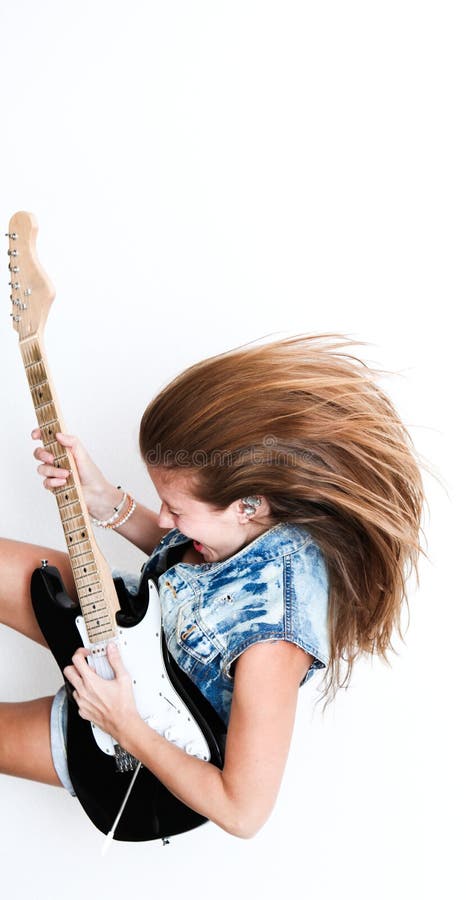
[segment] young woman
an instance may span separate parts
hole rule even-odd
[[[115,529],[150,556],[144,568],[158,582],[167,644],[175,659],[217,711],[228,727],[223,770],[184,752],[149,727],[136,711],[130,679],[113,644],[107,650],[116,678],[107,682],[90,669],[83,649],[77,650],[65,672],[82,717],[106,730],[186,804],[232,834],[245,838],[254,836],[271,813],[279,790],[291,738],[299,688],[319,669],[326,669],[328,700],[349,680],[355,659],[363,653],[386,655],[395,626],[398,632],[408,576],[417,565],[424,496],[419,466],[409,435],[386,394],[376,385],[376,372],[346,351],[353,342],[341,335],[301,335],[264,344],[250,345],[204,360],[181,373],[158,394],[145,411],[140,426],[140,450],[161,503],[159,514],[139,504],[107,481],[75,436],[56,435],[76,460],[88,509],[95,522]],[[67,787],[73,794],[65,757],[66,696],[63,687],[54,698],[0,705],[0,772]],[[59,568],[70,597],[77,597],[67,554],[7,539],[1,541],[0,621],[44,645],[31,605],[30,576],[42,557]],[[34,452],[47,490],[64,486],[69,473],[54,466],[53,455],[38,446]],[[134,593],[140,578],[118,570]],[[345,680],[339,676],[343,658],[348,664]]]

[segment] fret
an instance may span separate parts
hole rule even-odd
[[[86,625],[98,619],[101,624],[105,618],[109,618],[109,614],[108,609],[104,601],[97,610],[97,607],[95,610],[90,606],[85,604],[85,598],[83,598],[81,608],[83,613],[86,617]],[[80,606],[81,604],[81,597],[80,599]]]
[[[68,455],[66,451],[54,457],[56,458],[55,459],[55,462],[58,462],[60,460],[68,460]]]
[[[101,592],[102,587],[100,579],[92,582],[81,581],[80,579],[76,579],[76,586],[79,593],[83,598],[83,602],[85,603],[88,601],[94,601],[95,595],[100,589]],[[97,588],[97,590],[92,591],[92,588]]]
[[[102,591],[102,588],[100,578],[98,571],[92,575],[97,575],[98,580],[94,581],[91,586],[85,582],[76,583],[77,591],[83,598],[86,602],[89,601],[95,602],[97,592]],[[92,591],[89,594],[89,587],[94,587],[97,586],[97,590]],[[77,578],[76,582],[80,580]]]
[[[57,441],[53,440],[51,441],[43,441],[44,447],[52,453],[56,462],[60,459],[64,460],[69,461],[68,451],[60,445]],[[68,462],[65,468],[70,468]],[[64,487],[69,488],[68,484]]]
[[[50,434],[54,433],[49,427],[53,424],[59,424],[56,416],[55,416],[49,420],[42,422],[41,423],[41,428],[45,429],[48,434]],[[58,429],[55,430],[59,430],[59,427]]]
[[[95,559],[91,550],[87,551],[81,551],[77,553],[72,556],[70,555],[70,561],[73,569],[73,563],[75,559],[80,557],[85,556],[89,558],[89,562],[91,562]]]
[[[85,594],[86,597],[89,597],[97,592],[91,589],[97,585],[97,590],[101,590],[101,583],[99,579],[93,581],[85,580],[80,583],[76,585],[79,591]],[[85,575],[85,579],[87,578]]]
[[[93,637],[97,634],[98,635],[102,634],[101,633],[104,629],[106,634],[108,631],[111,626],[110,621],[99,621],[95,623],[90,623],[89,629],[92,633]],[[103,639],[99,637],[99,640]]]
[[[96,603],[104,599],[104,595],[102,587],[100,580],[95,582],[97,585],[97,590],[89,592],[87,588],[78,587],[78,594],[82,595],[83,600],[90,603],[92,599],[92,603]],[[98,595],[102,595],[99,597]]]
[[[108,627],[111,625],[111,620],[109,616],[105,613],[100,615],[94,613],[92,617],[89,612],[86,612],[86,622],[88,629],[96,630],[97,629]]]
[[[68,552],[71,558],[74,558],[78,553],[91,552],[91,547],[90,542],[88,537],[81,540],[77,540],[72,534],[67,541],[68,545]]]
[[[68,540],[69,547],[68,549],[71,554],[71,550],[75,548],[75,547],[85,543],[89,543],[87,538],[81,541],[74,541],[73,543],[73,538],[71,535]]]
[[[97,574],[97,569],[94,565],[94,571],[89,571],[89,568],[93,567],[83,567],[88,569],[86,573],[81,575],[77,573],[74,574],[75,582],[80,582],[80,586],[84,586],[88,584],[94,584],[88,580],[93,576]]]
[[[53,403],[48,403],[41,407],[37,407],[36,410],[38,422],[41,428],[44,427],[45,423],[49,420],[58,420],[55,407]]]
[[[66,506],[71,505],[75,503],[79,503],[77,496],[77,492],[75,486],[71,486],[66,486],[66,489],[60,488],[54,489],[58,505],[60,510],[66,508]],[[74,495],[75,495],[73,499],[69,499]]]
[[[73,502],[70,502],[60,507],[60,512],[61,518],[63,523],[67,522],[68,523],[74,519],[83,518],[82,527],[86,526],[83,517],[83,512],[81,508],[78,500]]]
[[[109,617],[105,615],[99,614],[97,611],[94,615],[89,615],[87,621],[96,625],[103,626],[108,624],[108,622],[104,622],[105,618],[109,619]]]
[[[100,579],[96,581],[90,583],[76,579],[76,585],[77,589],[80,595],[82,595],[84,605],[91,602],[94,603],[96,594],[99,590],[102,591]],[[97,586],[97,591],[92,591],[92,588]],[[91,593],[89,593],[89,589],[91,589]]]
[[[61,431],[56,409],[53,403],[47,403],[40,409],[36,409],[37,421],[42,433],[43,440],[42,443],[48,449],[55,441],[55,431]],[[56,422],[58,427],[50,429],[50,423]],[[58,444],[61,450],[63,450],[62,444]]]
[[[68,528],[69,523],[62,521],[63,529],[70,543],[78,544],[88,540],[88,535],[86,530],[83,525],[76,528]],[[78,536],[83,540],[76,540],[76,536]]]
[[[86,549],[82,549],[78,543],[68,545],[68,551],[71,561],[76,557],[81,556],[85,554],[90,554],[92,553],[90,545]],[[86,543],[84,540],[81,545]]]
[[[62,503],[59,508],[60,508],[60,511],[73,508],[74,509],[78,508],[79,510],[79,501],[67,501],[69,502]],[[78,513],[74,514],[78,516]]]
[[[63,515],[61,515],[62,524],[66,535],[71,535],[75,533],[80,532],[82,537],[86,536],[85,526],[83,517],[82,513],[77,514],[67,518]],[[80,522],[76,522],[76,520],[80,520]],[[74,526],[70,523],[74,522]],[[60,509],[60,513],[62,512]]]
[[[96,599],[100,595],[101,601],[103,596],[102,591],[102,587],[99,581],[99,585],[96,591],[89,590],[89,593],[85,594],[81,587],[78,592],[80,600],[82,599],[83,605],[84,607],[84,599],[89,601]]]
[[[89,583],[82,579],[88,578],[88,576],[85,575],[81,577],[75,575],[75,581],[78,593],[82,593],[86,599],[88,595],[86,593]],[[96,571],[89,574],[89,577],[98,575],[97,576],[98,581],[93,581],[91,585],[100,584],[100,575],[96,567]]]
[[[47,403],[52,403],[52,398],[50,388],[48,382],[47,382],[41,386],[31,388],[31,393],[33,400],[34,406],[37,408],[41,408]]]
[[[46,382],[47,378],[45,368],[43,362],[38,363],[34,362],[29,365],[26,369],[26,373],[28,381],[30,387],[37,387],[41,384]]]
[[[43,407],[36,410],[38,423],[42,432],[44,447],[47,447],[55,441],[55,432],[60,430],[58,418],[53,404],[47,404]],[[55,424],[54,428],[50,427]]]
[[[54,454],[62,453],[64,449],[62,445],[57,441],[55,439],[55,433],[52,439],[43,441],[44,447]]]
[[[40,410],[49,405],[48,402],[43,402],[45,403],[38,404],[34,403],[34,404],[36,411]]]
[[[103,629],[92,629],[92,638],[94,643],[100,642],[110,638],[113,636],[113,629],[107,628]],[[89,635],[91,638],[91,629],[89,629]]]
[[[95,581],[90,585],[79,586],[79,592],[88,599],[93,598],[100,592],[102,592],[102,588],[101,583],[99,579]],[[92,586],[94,586],[97,585],[97,589],[92,591]]]
[[[101,598],[95,602],[91,603],[90,599],[83,597],[82,601],[82,609],[86,611],[86,621],[95,621],[99,618],[101,622],[108,614],[108,609],[102,594]]]
[[[84,597],[82,601],[82,609],[90,612],[91,610],[98,611],[104,613],[106,609],[106,605],[104,600],[99,601],[94,603],[93,600]]]
[[[28,365],[42,361],[42,355],[38,340],[29,340],[25,342],[20,341],[20,350],[22,354],[25,365]]]
[[[96,565],[92,551],[87,552],[81,552],[77,554],[72,560],[71,558],[71,563],[73,570],[82,568],[85,573],[89,566]],[[76,564],[76,559],[81,559],[81,561]]]
[[[90,577],[92,575],[97,571],[97,568],[95,562],[91,561],[88,564],[82,563],[75,567],[76,570],[74,575],[75,579]],[[79,574],[79,570],[82,570],[82,575]]]

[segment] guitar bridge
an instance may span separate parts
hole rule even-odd
[[[115,755],[115,762],[117,771],[121,773],[133,771],[135,770],[139,762],[136,758],[117,743],[114,745]]]

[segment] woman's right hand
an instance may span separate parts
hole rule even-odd
[[[111,515],[115,506],[121,501],[121,491],[106,480],[103,474],[93,461],[77,437],[57,432],[55,436],[57,442],[70,452],[76,464],[86,504],[91,515],[96,518],[103,519]],[[46,448],[42,446],[35,449],[33,456],[42,463],[37,468],[38,473],[44,477],[43,483],[45,488],[49,490],[65,485],[71,473],[67,468],[57,468],[54,464],[55,460],[53,454]],[[31,437],[35,440],[42,440],[41,430],[37,427],[32,430]]]

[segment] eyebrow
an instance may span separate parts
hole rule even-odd
[[[180,514],[180,512],[176,513],[174,509],[173,511],[172,505],[166,501],[159,495],[159,500],[160,498],[161,502],[166,504],[170,511],[176,514]]]

